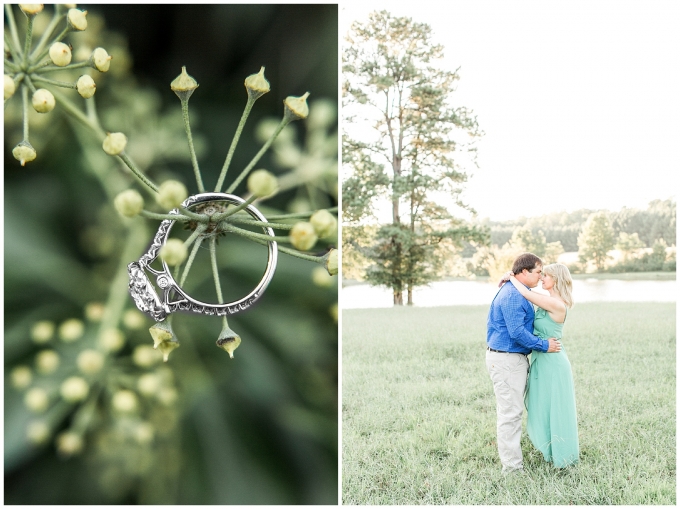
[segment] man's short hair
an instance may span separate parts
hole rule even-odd
[[[523,253],[515,259],[513,264],[512,271],[515,274],[519,274],[525,269],[530,271],[538,266],[536,265],[543,265],[542,261],[539,257],[532,253]]]

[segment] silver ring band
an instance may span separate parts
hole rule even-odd
[[[211,304],[199,301],[188,295],[173,278],[165,261],[162,260],[163,270],[157,271],[149,266],[156,259],[162,246],[166,243],[175,220],[163,220],[149,248],[139,261],[128,264],[128,270],[130,278],[129,291],[137,307],[157,321],[162,321],[169,314],[176,311],[185,311],[194,313],[221,316],[235,313],[247,309],[261,296],[273,277],[276,268],[278,251],[277,244],[274,240],[268,242],[268,257],[266,269],[260,282],[248,295],[238,300],[223,304]],[[184,209],[206,202],[224,201],[236,205],[243,205],[246,201],[237,196],[223,193],[204,193],[191,196],[181,204]],[[262,222],[268,222],[263,214],[251,204],[243,209],[253,218]],[[161,300],[145,271],[148,271],[156,277],[156,283],[163,292],[163,299]],[[271,227],[262,227],[265,233],[274,237],[274,233]],[[174,291],[177,300],[170,301],[170,297]],[[173,209],[169,214],[179,214],[179,209]]]

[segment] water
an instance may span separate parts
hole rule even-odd
[[[586,279],[573,281],[573,296],[576,303],[601,301],[616,302],[675,302],[678,288],[675,280],[665,281],[635,281]],[[413,293],[413,299],[416,307],[452,306],[457,305],[486,305],[491,303],[498,289],[494,283],[470,281],[443,281],[433,283],[428,287],[416,288]],[[362,284],[341,288],[341,305],[343,309],[368,308],[387,308],[393,306],[393,298],[391,290]],[[404,301],[406,301],[406,292],[404,292]],[[533,291],[541,291],[540,287]]]

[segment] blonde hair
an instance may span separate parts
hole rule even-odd
[[[543,267],[543,271],[544,275],[550,275],[554,281],[554,288],[557,293],[564,301],[568,308],[573,307],[574,303],[572,295],[572,278],[569,269],[565,265],[558,263],[553,263]]]

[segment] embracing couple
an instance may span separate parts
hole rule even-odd
[[[525,404],[527,409],[527,431],[533,445],[542,452],[545,460],[561,468],[578,462],[579,450],[574,389],[570,362],[560,341],[568,307],[572,307],[572,280],[568,268],[561,264],[551,264],[544,267],[540,258],[531,253],[524,253],[514,261],[512,271],[505,274],[500,288],[491,305],[487,322],[487,342],[486,363],[493,385],[497,403],[497,441],[503,472],[522,470],[523,462],[521,447],[522,417]],[[540,282],[549,295],[530,291]]]

